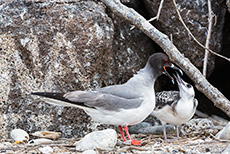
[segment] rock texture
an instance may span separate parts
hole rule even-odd
[[[182,135],[201,136],[199,135],[209,135],[210,133],[214,133],[215,128],[212,121],[208,119],[202,118],[198,118],[196,119],[192,119],[184,124],[182,125],[181,130]]]
[[[1,102],[0,103],[0,130],[1,138],[5,138],[9,137],[9,132],[15,128],[20,128],[30,133],[40,130],[58,131],[62,132],[62,137],[71,137],[76,136],[81,137],[91,130],[90,119],[81,109],[57,107],[46,104],[36,97],[32,97],[30,93],[36,91],[48,91],[65,92],[75,90],[84,90],[95,89],[106,85],[123,83],[136,71],[143,67],[152,50],[152,41],[138,30],[127,32],[131,25],[124,21],[110,14],[110,18],[106,13],[105,7],[101,2],[87,1],[73,1],[69,2],[61,1],[44,1],[14,0],[0,3],[0,95]]]
[[[173,37],[173,42],[182,53],[191,60],[192,63],[201,70],[202,70],[204,54],[204,49],[195,43],[179,20],[175,7],[172,0],[165,0],[163,4],[163,8],[162,8],[159,20],[154,22],[154,24],[158,29],[170,37],[171,33]],[[177,0],[177,6],[184,21],[194,36],[204,45],[206,41],[208,22],[208,8],[207,1],[198,0],[196,1],[190,0],[186,1],[182,0]],[[224,24],[224,18],[226,11],[226,5],[224,0],[219,1],[212,1],[212,9],[215,14],[217,18],[216,23],[213,27],[213,29],[210,41],[210,48],[214,51],[219,53],[221,49],[222,45],[222,31]],[[155,17],[157,13],[159,5],[161,0],[144,0],[147,9],[151,17]],[[208,70],[207,75],[209,76],[214,69],[215,65],[214,56],[209,56],[208,63],[208,67],[207,65]]]
[[[113,129],[108,129],[100,131],[95,131],[88,134],[83,138],[80,141],[76,142],[76,150],[79,151],[91,150],[95,149],[108,150],[112,150],[115,146],[117,142],[117,134],[115,130]]]
[[[112,83],[117,82],[117,80],[121,83],[127,82],[126,81],[130,78],[131,78],[133,74],[137,72],[139,69],[144,67],[149,56],[150,55],[155,52],[154,49],[152,42],[147,36],[139,30],[137,29],[130,31],[130,29],[132,25],[123,19],[119,17],[111,15],[114,23],[114,37],[113,46],[112,53],[113,51],[111,62],[111,67],[113,67],[113,69],[111,69],[111,73],[115,75],[116,75],[116,80],[112,80],[111,84]]]
[[[0,12],[1,14],[1,75],[1,96],[2,101],[1,108],[3,113],[0,117],[1,121],[7,121],[7,123],[1,123],[2,131],[18,127],[28,131],[41,130],[55,130],[64,131],[66,135],[70,135],[77,130],[85,130],[87,125],[84,121],[86,122],[90,120],[81,110],[69,108],[51,107],[39,101],[35,102],[29,94],[33,91],[60,91],[64,92],[76,89],[87,89],[97,87],[100,78],[102,82],[105,78],[100,75],[106,74],[109,63],[108,57],[111,49],[113,34],[113,25],[111,20],[104,12],[106,8],[93,2],[80,2],[73,5],[68,5],[52,3],[36,3],[20,1],[15,1],[7,5],[2,5]],[[72,133],[73,126],[75,128]]]

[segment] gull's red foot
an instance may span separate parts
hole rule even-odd
[[[131,140],[131,144],[134,145],[141,146],[141,142],[143,141],[134,140]]]

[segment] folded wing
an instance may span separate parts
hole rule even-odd
[[[115,95],[111,92],[106,91],[101,90],[103,91],[75,91],[64,94],[60,93],[32,93],[32,94],[41,96],[52,99],[50,101],[48,100],[44,100],[51,104],[61,105],[64,106],[85,107],[90,108],[107,110],[112,111],[116,111],[122,109],[130,109],[139,107],[143,101],[144,101],[142,97],[125,97],[124,93],[123,94],[124,96],[119,96],[119,92],[115,92]],[[57,101],[51,101],[53,100],[59,100]]]
[[[163,108],[164,106],[173,104],[173,103],[178,101],[180,99],[179,92],[180,91],[164,91],[160,92],[157,92],[156,95],[156,105],[155,110],[157,110]]]

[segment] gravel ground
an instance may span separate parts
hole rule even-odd
[[[162,135],[149,135],[137,134],[131,136],[136,139],[142,140],[142,146],[137,146],[127,145],[120,141],[121,137],[122,136],[118,136],[118,142],[116,146],[113,150],[109,151],[103,151],[96,148],[96,152],[101,154],[127,154],[131,153],[142,154],[157,154],[166,153],[179,154],[186,153],[197,154],[201,153],[214,154],[222,153],[230,143],[229,141],[218,140],[211,136],[206,137],[206,136],[188,138],[184,139],[181,138],[177,141],[165,142]],[[73,154],[82,153],[75,150],[74,142],[80,139],[69,139],[61,138],[51,143],[37,145],[27,143],[23,144],[14,144],[12,140],[7,140],[1,141],[0,146],[0,152],[1,154],[5,153],[9,154],[13,153],[22,154],[28,153],[29,154],[42,154],[40,149],[48,146],[54,149],[52,153],[67,154]]]

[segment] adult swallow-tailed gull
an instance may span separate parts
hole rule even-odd
[[[165,74],[170,77],[170,79],[174,80],[167,71],[167,68],[172,68],[181,71],[170,62],[168,56],[162,53],[155,53],[149,57],[148,61],[144,68],[140,70],[131,78],[125,83],[121,85],[115,85],[109,86],[93,91],[77,91],[69,92],[65,94],[61,93],[36,92],[31,94],[42,96],[48,98],[46,101],[47,103],[56,105],[77,107],[83,109],[87,114],[91,116],[93,120],[105,124],[118,125],[123,139],[125,142],[126,140],[125,136],[123,132],[122,126],[124,126],[125,132],[132,145],[140,145],[141,141],[131,140],[131,138],[128,131],[128,125],[133,125],[141,122],[152,112],[155,107],[155,98],[154,85],[155,81],[160,75]]]
[[[163,127],[163,131],[165,140],[168,141],[166,134],[166,125],[167,123],[171,124],[176,125],[177,138],[175,139],[177,140],[179,136],[178,125],[180,125],[190,120],[193,116],[196,110],[198,103],[197,99],[193,98],[195,97],[195,93],[192,85],[186,82],[176,73],[175,77],[178,85],[179,91],[167,91],[157,92],[156,95],[156,106],[153,112],[152,111],[152,115],[156,116],[161,122]]]

